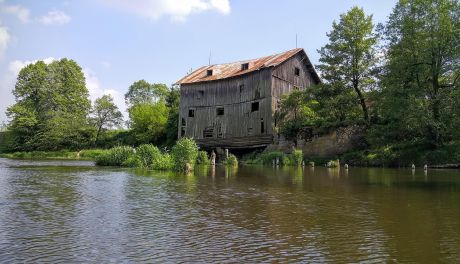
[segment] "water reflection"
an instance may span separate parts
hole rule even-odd
[[[98,169],[76,164],[46,163],[38,166],[0,159],[0,262],[241,262],[430,262],[456,262],[460,257],[460,172],[454,171],[432,170],[428,172],[407,170],[351,168],[347,170],[304,167],[199,167],[191,174],[124,169]]]

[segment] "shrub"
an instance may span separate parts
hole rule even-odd
[[[171,153],[173,165],[175,170],[184,171],[188,170],[187,165],[188,164],[193,167],[196,161],[198,154],[198,147],[196,143],[193,139],[187,138],[182,138],[177,141],[176,145],[172,149]]]
[[[154,160],[158,160],[158,157],[162,155],[161,151],[155,146],[151,144],[143,144],[136,148],[136,156],[138,157],[140,164],[139,168],[140,167],[148,168],[152,166],[154,162]]]
[[[336,160],[330,160],[327,164],[326,166],[329,168],[335,168],[339,167],[339,162]]]
[[[167,154],[161,154],[163,155],[156,156],[153,161],[152,168],[152,169],[159,170],[168,170],[173,168],[174,166],[171,155]]]
[[[223,164],[227,166],[231,166],[235,167],[238,166],[238,161],[235,155],[231,154],[229,154],[229,155],[223,162]]]
[[[298,166],[302,165],[303,158],[303,154],[302,150],[294,150],[292,154],[290,154],[291,164],[294,165]]]
[[[81,150],[79,156],[80,158],[87,159],[97,159],[97,157],[106,153],[106,150],[100,149],[90,149],[86,150]]]
[[[139,156],[135,155],[131,155],[127,160],[123,162],[122,166],[124,167],[139,168],[143,167],[142,161],[140,160]]]
[[[199,151],[198,154],[196,161],[197,164],[209,164],[210,162],[209,157],[208,159],[208,155],[206,151]]]
[[[119,147],[115,147],[106,151],[106,152],[98,157],[97,156],[96,163],[97,165],[106,166],[121,166],[135,153],[133,148],[125,146],[121,146]]]

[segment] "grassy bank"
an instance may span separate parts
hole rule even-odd
[[[1,152],[0,157],[6,158],[19,159],[54,159],[77,160],[95,160],[101,155],[106,152],[105,150],[99,149],[87,149],[89,150],[73,151],[64,150],[58,151],[38,151],[24,152],[2,153]]]

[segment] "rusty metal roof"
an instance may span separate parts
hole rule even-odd
[[[205,82],[229,78],[245,74],[265,68],[274,67],[279,65],[300,52],[302,52],[306,55],[302,48],[299,48],[291,50],[285,52],[256,59],[235,62],[231,63],[203,66],[176,82],[176,84],[185,84]],[[307,56],[306,64],[308,63],[313,74],[319,83],[320,82],[318,76],[312,66]],[[242,64],[248,63],[248,69],[242,70]],[[212,70],[212,75],[207,76],[207,70]]]

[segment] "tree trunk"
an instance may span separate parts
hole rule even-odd
[[[363,117],[366,123],[369,124],[369,116],[368,109],[366,104],[365,99],[362,92],[361,91],[358,86],[358,82],[357,81],[353,81],[353,86],[355,91],[359,98],[361,107],[363,112]]]

